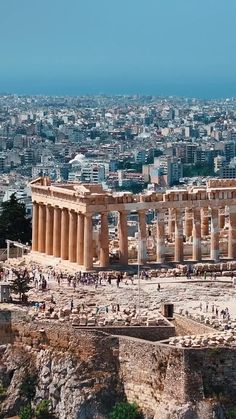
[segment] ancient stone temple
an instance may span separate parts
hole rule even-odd
[[[156,256],[155,261],[161,263],[165,262],[169,244],[172,240],[173,246],[173,261],[182,263],[185,259],[185,249],[186,241],[190,239],[192,261],[200,261],[202,257],[202,240],[206,238],[210,244],[210,250],[209,259],[217,262],[221,256],[220,252],[221,230],[225,229],[227,236],[225,242],[227,246],[225,258],[236,259],[236,180],[209,180],[205,187],[190,187],[183,189],[173,189],[163,192],[150,192],[145,194],[133,195],[129,193],[113,193],[103,190],[102,185],[71,183],[66,184],[52,183],[49,178],[39,178],[31,183],[33,207],[33,216],[32,225],[33,229],[32,246],[32,251],[53,256],[62,260],[78,264],[82,269],[93,269],[93,216],[100,213],[100,233],[99,266],[104,268],[109,266],[109,240],[108,213],[118,212],[119,259],[120,265],[126,266],[128,262],[128,229],[127,218],[129,213],[134,212],[138,213],[140,241],[144,250],[147,242],[146,213],[151,209],[155,211],[155,242]],[[141,263],[145,263],[146,252],[143,250]]]

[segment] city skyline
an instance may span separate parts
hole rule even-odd
[[[209,98],[231,97],[236,95],[236,86],[235,79],[236,61],[232,55],[234,44],[234,18],[236,10],[235,2],[228,0],[224,6],[221,1],[208,0],[207,4],[202,0],[198,2],[181,0],[177,3],[150,0],[148,4],[132,0],[127,4],[122,0],[118,4],[103,0],[99,3],[69,0],[66,4],[61,0],[48,3],[44,0],[37,5],[27,0],[23,0],[20,5],[16,0],[11,0],[0,5],[0,34],[2,41],[0,48],[1,59],[0,80],[0,92],[26,94],[72,95],[89,94],[146,94],[166,96],[170,95]]]

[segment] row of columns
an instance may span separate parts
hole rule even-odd
[[[92,214],[84,214],[63,208],[55,207],[39,203],[33,203],[33,229],[32,250],[76,263],[86,269],[92,269],[93,265],[93,235]],[[202,208],[185,209],[185,213],[184,218],[182,209],[173,208],[169,210],[168,229],[169,236],[175,232],[175,239],[174,260],[182,263],[184,256],[183,248],[184,250],[183,236],[192,237],[192,259],[196,261],[201,261],[201,238],[209,234],[209,215],[208,208]],[[220,230],[225,221],[225,216],[216,208],[211,208],[211,259],[215,261],[219,260],[219,248]],[[120,262],[123,266],[128,264],[128,230],[127,217],[128,213],[120,210],[118,227],[119,235]],[[100,267],[104,268],[109,266],[109,239],[108,216],[107,212],[102,212],[101,217],[100,248]],[[157,262],[163,263],[165,258],[165,214],[166,210],[159,210],[157,214],[156,226]],[[228,258],[232,259],[236,258],[236,206],[230,206],[229,214]],[[140,262],[145,264],[147,255],[146,242],[146,214],[144,210],[138,211],[139,219],[139,235],[140,253],[141,257]]]
[[[179,209],[173,209],[169,210],[168,229],[170,235],[174,230],[175,241],[174,258],[175,262],[182,262],[184,258],[184,234],[188,237],[192,236],[192,259],[195,261],[200,261],[202,256],[201,251],[201,237],[209,234],[209,218],[208,209],[193,208],[195,209],[185,209],[185,223],[183,223],[183,212]],[[157,262],[162,263],[165,261],[165,210],[157,211],[157,218],[156,225],[157,229],[156,236],[156,240]],[[120,263],[124,265],[128,264],[128,247],[127,216],[127,212],[120,212],[119,221],[119,234],[120,256]],[[212,208],[211,213],[211,259],[215,261],[219,260],[219,218],[218,209]],[[138,211],[139,219],[139,251],[141,254],[141,263],[145,263],[147,251],[146,248],[146,218],[145,211]],[[236,231],[233,226],[236,228],[236,218],[229,229],[229,258],[236,258],[236,247],[232,248],[234,241],[236,246]]]
[[[193,248],[192,259],[196,261],[201,261],[201,238],[209,235],[209,212],[208,208],[185,208],[184,223],[183,225],[183,212],[179,209],[169,209],[168,228],[168,233],[170,237],[174,231],[175,235],[175,245],[174,260],[177,262],[183,262],[183,234],[187,237],[192,237]],[[219,255],[220,229],[224,228],[225,222],[225,214],[217,208],[211,208],[210,216],[211,218],[211,226],[210,230],[211,238],[211,259],[215,261],[219,261]],[[236,258],[236,206],[229,206],[229,222],[228,245],[228,256],[231,260]],[[162,263],[164,258],[163,259],[162,249],[164,249],[163,241],[165,236],[164,225],[164,212],[157,214],[157,261]]]
[[[33,213],[32,228],[33,232],[32,243],[32,250],[66,260],[84,267],[86,269],[92,269],[93,265],[93,235],[92,214],[82,214],[66,208],[53,207],[48,205],[33,203]],[[101,239],[100,262],[100,267],[105,267],[109,265],[109,239],[107,213],[101,213]]]

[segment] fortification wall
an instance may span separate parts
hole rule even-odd
[[[234,400],[236,388],[236,348],[208,348],[200,349],[171,347],[167,344],[118,335],[112,336],[101,331],[84,329],[75,329],[71,326],[44,322],[38,323],[30,322],[27,316],[19,317],[16,313],[0,312],[0,344],[12,343],[14,348],[31,347],[35,355],[50,350],[51,355],[56,359],[58,353],[66,359],[73,356],[74,370],[76,375],[76,365],[83,365],[83,377],[86,377],[86,391],[92,394],[108,394],[112,401],[126,396],[129,401],[136,401],[149,418],[162,419],[166,417],[159,407],[164,404],[168,405],[171,401],[174,406],[181,406],[187,403],[200,403],[207,397],[213,397],[217,394],[223,394]],[[195,331],[199,333],[198,327],[203,327],[197,324]],[[80,376],[76,377],[77,381],[81,380]],[[54,376],[52,371],[52,381]]]

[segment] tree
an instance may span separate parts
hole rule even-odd
[[[13,271],[13,272],[15,275],[15,277],[12,282],[11,287],[12,292],[19,295],[20,300],[22,300],[25,295],[30,289],[31,287],[29,286],[30,280],[28,274],[24,273],[23,274],[17,271]]]
[[[206,176],[215,176],[213,164],[212,163],[206,164],[196,163],[198,164],[190,165],[184,165],[183,170],[183,177],[187,177]]]
[[[0,246],[5,248],[5,243],[6,239],[17,241],[24,243],[30,242],[31,240],[32,229],[31,228],[31,221],[26,217],[26,213],[25,204],[19,202],[15,195],[16,194],[12,194],[9,200],[1,204],[2,211],[0,217]]]
[[[138,408],[138,407],[135,403],[123,402],[118,402],[114,407],[110,415],[110,419],[141,419],[142,417],[142,415]]]

